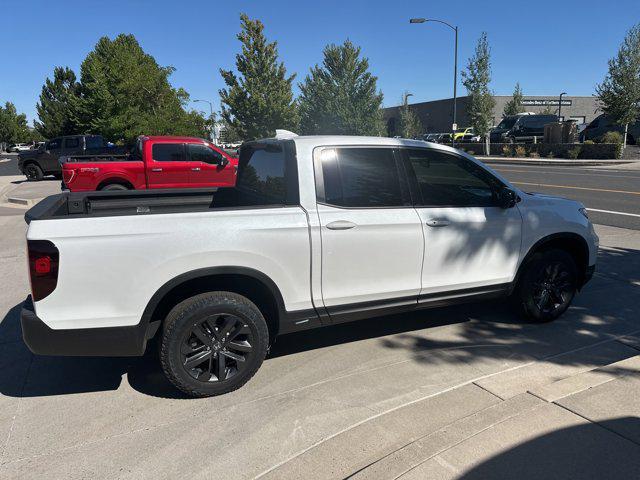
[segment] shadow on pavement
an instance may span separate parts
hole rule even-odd
[[[620,427],[640,431],[640,420],[636,417],[622,417],[594,423],[589,423],[557,430],[525,442],[501,453],[481,463],[467,472],[457,477],[461,480],[490,479],[517,479],[521,480],[558,479],[592,479],[627,480],[633,478],[640,478],[640,456],[634,453],[638,452],[638,445],[608,432],[618,432]]]
[[[386,348],[409,350],[415,362],[432,363],[472,363],[518,355],[543,356],[561,349],[587,345],[602,340],[600,334],[616,332],[628,333],[630,323],[636,323],[639,329],[637,306],[640,302],[640,286],[629,283],[640,278],[640,251],[617,248],[600,250],[599,269],[605,276],[597,276],[578,296],[571,310],[555,323],[539,325],[522,323],[511,311],[505,301],[477,303],[377,318],[282,336],[275,343],[267,360],[306,351],[369,339],[378,339]],[[13,397],[31,397],[115,390],[120,387],[124,374],[132,388],[146,395],[173,398],[186,398],[168,383],[160,369],[154,344],[150,345],[147,354],[140,358],[51,357],[32,355],[23,342],[19,318],[21,303],[10,309],[0,324],[0,394]],[[459,324],[454,336],[450,334],[444,339],[434,334],[439,326]],[[589,364],[589,359],[559,357],[546,360],[563,364],[570,361]]]

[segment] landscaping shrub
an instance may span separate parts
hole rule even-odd
[[[530,151],[529,153],[529,157],[532,158],[540,158],[540,154],[536,151]]]
[[[524,147],[525,146],[519,145],[515,147],[515,156],[518,157],[525,157],[526,155],[526,148]]]
[[[609,131],[604,134],[600,139],[600,143],[610,143],[615,144],[617,143],[622,144],[623,142],[623,136],[621,133],[614,131]]]
[[[576,146],[574,147],[569,149],[566,154],[567,158],[575,160],[579,157],[581,151],[581,147],[580,146]]]
[[[509,145],[503,145],[502,148],[502,155],[506,157],[509,157],[513,155],[511,146]]]

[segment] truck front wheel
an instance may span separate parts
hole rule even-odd
[[[513,294],[513,300],[520,313],[528,320],[536,322],[546,322],[554,320],[567,310],[570,305],[577,290],[578,280],[578,270],[572,256],[565,251],[556,249],[535,253],[523,268],[524,269]]]
[[[256,372],[265,358],[268,348],[269,335],[266,323],[260,311],[249,299],[231,292],[211,292],[192,297],[180,303],[171,310],[164,323],[160,348],[160,361],[165,374],[171,383],[186,394],[195,397],[215,396],[233,391],[245,384]]]

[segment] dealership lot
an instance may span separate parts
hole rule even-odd
[[[597,225],[602,245],[597,273],[565,316],[551,325],[521,324],[501,302],[469,305],[378,319],[319,330],[280,337],[262,368],[247,386],[222,397],[196,400],[184,398],[165,381],[152,352],[140,359],[36,357],[22,343],[19,322],[20,304],[29,291],[25,265],[23,207],[5,207],[12,210],[0,218],[0,273],[4,287],[0,293],[0,435],[1,441],[0,474],[3,478],[127,478],[192,476],[198,478],[308,478],[455,478],[467,473],[471,479],[516,474],[524,478],[560,475],[569,464],[583,478],[630,478],[640,473],[640,412],[637,401],[640,388],[640,326],[637,307],[640,295],[640,231]],[[55,189],[56,181],[41,184]]]

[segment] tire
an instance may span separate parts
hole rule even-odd
[[[126,186],[121,184],[109,184],[99,189],[102,191],[123,191],[128,190],[130,189]]]
[[[34,163],[28,163],[24,168],[24,173],[28,181],[39,181],[43,179],[44,175],[42,170],[40,166]]]
[[[269,333],[265,320],[259,309],[247,298],[231,292],[209,292],[185,300],[172,309],[165,320],[160,347],[160,361],[164,372],[169,381],[181,391],[192,397],[204,397],[224,394],[238,389],[251,379],[261,365],[268,351]]]
[[[564,313],[570,305],[576,293],[578,284],[578,270],[574,260],[565,250],[549,250],[534,254],[524,267],[513,295],[515,305],[521,315],[527,320],[542,323],[554,320]]]

